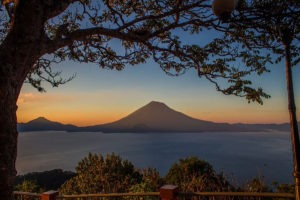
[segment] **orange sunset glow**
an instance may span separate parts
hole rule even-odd
[[[18,102],[18,110],[17,114],[19,122],[27,122],[41,116],[53,121],[81,126],[100,124],[116,121],[124,117],[153,100],[163,102],[175,110],[181,112],[194,118],[216,122],[239,123],[283,123],[288,122],[287,100],[285,98],[284,81],[277,81],[277,88],[273,89],[275,84],[266,84],[263,78],[257,82],[265,85],[267,90],[273,98],[265,100],[263,106],[256,103],[248,103],[245,99],[237,97],[224,95],[216,91],[213,87],[203,80],[194,77],[191,73],[176,78],[167,76],[158,69],[154,67],[151,68],[144,66],[126,69],[120,72],[101,70],[91,66],[87,66],[90,71],[86,73],[79,74],[74,80],[58,88],[47,87],[47,93],[39,93],[29,85],[25,84],[19,97]],[[149,72],[151,74],[157,73],[157,76],[148,76]],[[278,76],[275,72],[267,76]],[[76,66],[78,70],[84,66]],[[73,68],[66,68],[69,70],[77,70]],[[300,96],[296,96],[297,103]],[[300,93],[296,91],[296,95]]]

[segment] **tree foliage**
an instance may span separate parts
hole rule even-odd
[[[294,184],[290,184],[282,183],[274,182],[273,184],[276,189],[276,192],[283,193],[294,193],[295,189],[295,185]]]
[[[15,190],[18,191],[34,193],[41,193],[46,190],[42,188],[36,183],[38,182],[31,180],[23,180],[23,181],[15,186]]]
[[[50,63],[57,63],[67,60],[76,61],[82,63],[96,63],[102,68],[121,70],[128,65],[134,65],[145,63],[148,59],[152,59],[159,64],[163,71],[172,76],[176,76],[184,73],[188,70],[194,70],[200,78],[205,78],[216,85],[216,89],[228,95],[234,95],[246,97],[250,101],[256,101],[262,104],[262,98],[270,98],[261,88],[252,87],[248,76],[253,72],[260,74],[268,71],[265,66],[269,61],[269,57],[254,51],[239,51],[221,38],[208,41],[203,41],[211,29],[218,29],[215,25],[221,21],[211,12],[211,0],[196,0],[172,1],[168,0],[152,1],[136,1],[128,0],[124,1],[110,0],[99,1],[91,0],[67,0],[51,3],[46,0],[39,5],[39,9],[43,10],[42,19],[39,32],[40,56],[30,68],[26,81],[30,83],[40,91],[44,91],[41,83],[45,81],[56,87],[69,81],[74,78],[62,79],[59,72],[53,71]],[[5,41],[5,37],[10,34],[9,17],[2,13],[2,41]],[[195,37],[196,45],[185,41],[185,37]],[[14,21],[17,22],[17,14]]]
[[[189,157],[184,159],[180,159],[179,163],[175,163],[170,169],[165,178],[161,178],[157,170],[150,168],[142,170],[136,169],[128,160],[123,160],[118,156],[114,154],[109,155],[109,153],[105,159],[101,154],[90,154],[79,162],[76,171],[77,175],[64,183],[59,190],[63,194],[82,194],[126,192],[149,192],[158,191],[161,186],[165,183],[179,185],[180,191],[187,192],[210,191],[226,191],[233,188],[232,187],[223,175],[215,172],[210,164],[195,157]]]
[[[300,26],[299,22],[300,18],[300,2],[293,0],[289,1],[281,0],[267,0],[263,1],[253,0],[241,0],[239,8],[233,13],[231,18],[227,24],[214,25],[218,30],[226,33],[223,39],[231,43],[241,43],[243,49],[251,51],[259,51],[261,55],[265,55],[267,52],[272,53],[272,62],[279,63],[286,55],[284,48],[285,45],[289,45],[291,49],[292,66],[296,66],[300,61],[300,48],[299,44],[300,38]]]
[[[262,178],[263,177],[255,177],[250,181],[248,181],[246,186],[245,191],[252,192],[271,192],[271,189],[267,186]]]
[[[19,176],[14,189],[18,191],[39,193],[53,189],[55,190],[59,189],[62,194],[81,194],[104,193],[130,192],[134,193],[149,192],[158,192],[161,187],[166,184],[173,184],[179,186],[179,192],[207,192],[205,191],[222,192],[227,191],[264,192],[294,193],[295,185],[282,183],[273,182],[272,186],[265,183],[263,176],[255,177],[243,185],[235,185],[234,187],[222,173],[217,173],[209,163],[196,157],[189,157],[181,159],[172,165],[165,177],[161,177],[158,171],[153,168],[139,169],[135,168],[131,162],[124,160],[119,156],[114,154],[108,154],[106,158],[99,154],[90,154],[81,160],[76,168],[77,173],[65,172],[59,169],[42,172],[34,172]],[[58,180],[66,180],[65,183],[61,182],[58,188]],[[52,179],[57,181],[54,189]],[[148,199],[156,199],[149,197]]]
[[[184,159],[180,159],[178,163],[173,164],[173,165],[168,172],[165,178],[165,181],[170,184],[178,185],[180,191],[185,192],[190,192],[213,191],[229,191],[232,187],[223,175],[224,174],[217,174],[209,163],[205,161],[201,160],[196,157],[189,157]]]
[[[24,175],[18,175],[15,180],[15,185],[21,185],[25,182],[28,181],[36,183],[36,185],[46,191],[51,190],[56,190],[66,181],[71,178],[75,176],[75,173],[70,171],[64,171],[60,169],[52,169],[54,170],[39,172],[34,172],[28,173]],[[24,190],[19,190],[22,191]]]
[[[288,1],[282,0],[267,0],[263,1],[253,0],[239,0],[239,3],[236,9],[225,22],[214,22],[214,29],[224,33],[222,39],[216,39],[230,45],[230,48],[240,52],[235,55],[235,60],[242,63],[252,70],[244,71],[237,69],[238,73],[248,73],[260,75],[270,70],[270,65],[272,64],[281,62],[286,56],[285,46],[289,46],[289,54],[292,66],[296,66],[300,61],[300,48],[299,44],[300,36],[300,28],[299,24],[300,16],[300,2],[295,0]],[[263,103],[261,97],[269,98],[270,96],[264,93],[262,89],[254,90],[246,85],[250,85],[251,85],[251,81],[241,81],[238,76],[231,81],[235,84],[222,91],[226,94],[239,94],[238,87],[244,91],[239,93],[244,95],[250,101],[256,101],[262,104]],[[238,85],[245,85],[242,89]],[[217,84],[217,89],[220,89]]]
[[[142,181],[132,186],[129,191],[132,192],[148,192],[159,191],[160,187],[162,186],[164,182],[163,178],[161,178],[159,172],[154,168],[148,168],[139,170],[139,171],[142,176]]]
[[[108,193],[118,193],[127,192],[131,186],[141,182],[142,176],[134,167],[132,163],[127,160],[122,160],[121,157],[114,154],[108,154],[105,159],[102,155],[90,154],[81,160],[76,168],[77,175],[66,182],[62,186],[60,190],[62,194],[79,194]]]

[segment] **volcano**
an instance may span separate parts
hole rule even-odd
[[[193,132],[216,131],[249,131],[249,129],[243,126],[239,125],[232,125],[225,123],[216,123],[209,121],[201,120],[193,118],[175,110],[169,107],[165,103],[153,101],[142,107],[125,117],[121,119],[111,123],[100,125],[84,127],[85,131],[91,131],[114,132]]]

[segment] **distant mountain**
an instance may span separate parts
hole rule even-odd
[[[18,126],[18,130],[22,132],[27,131],[67,131],[74,131],[78,130],[78,127],[73,125],[67,125],[56,122],[51,121],[43,117],[40,117],[26,123],[19,123]]]
[[[238,124],[236,125],[232,125],[225,123],[216,123],[208,121],[196,119],[188,116],[180,112],[174,110],[169,107],[163,103],[153,101],[148,104],[142,107],[131,114],[115,122],[106,124],[86,127],[83,127],[83,130],[88,131],[116,132],[192,132],[215,131],[253,131],[258,129]]]
[[[272,130],[289,131],[289,124],[239,124],[217,123],[193,118],[172,109],[163,103],[154,101],[153,101],[125,117],[115,122],[99,125],[83,127],[79,127],[72,125],[67,125],[51,121],[43,117],[40,117],[27,123],[22,123],[18,124],[19,131],[44,131],[48,130],[61,131],[86,131],[109,132],[204,132],[221,131],[228,132],[261,131]]]
[[[154,131],[167,132],[180,131],[195,130],[196,132],[195,126],[210,127],[213,125],[211,122],[199,120],[194,119],[172,109],[163,103],[153,101],[148,104],[144,106],[125,117],[115,122],[101,125],[86,127],[89,130],[109,132],[115,131],[122,132],[145,132]]]

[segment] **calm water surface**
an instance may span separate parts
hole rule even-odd
[[[58,132],[48,131],[46,132],[27,132],[19,134],[17,169],[19,174],[37,171],[43,171],[58,168],[74,171],[78,162],[90,152],[95,153],[100,153],[104,155],[114,152],[119,155],[124,159],[129,159],[137,168],[153,167],[158,169],[161,175],[165,175],[172,164],[182,158],[190,156],[196,156],[211,163],[218,172],[223,171],[233,182],[242,183],[256,176],[264,176],[266,182],[270,184],[273,180],[287,183],[292,181],[292,160],[290,136],[288,132],[263,132],[257,133],[249,132],[227,133],[223,132],[203,133],[174,133],[170,134],[150,133],[145,134],[129,133],[117,133],[107,134],[91,132]]]

